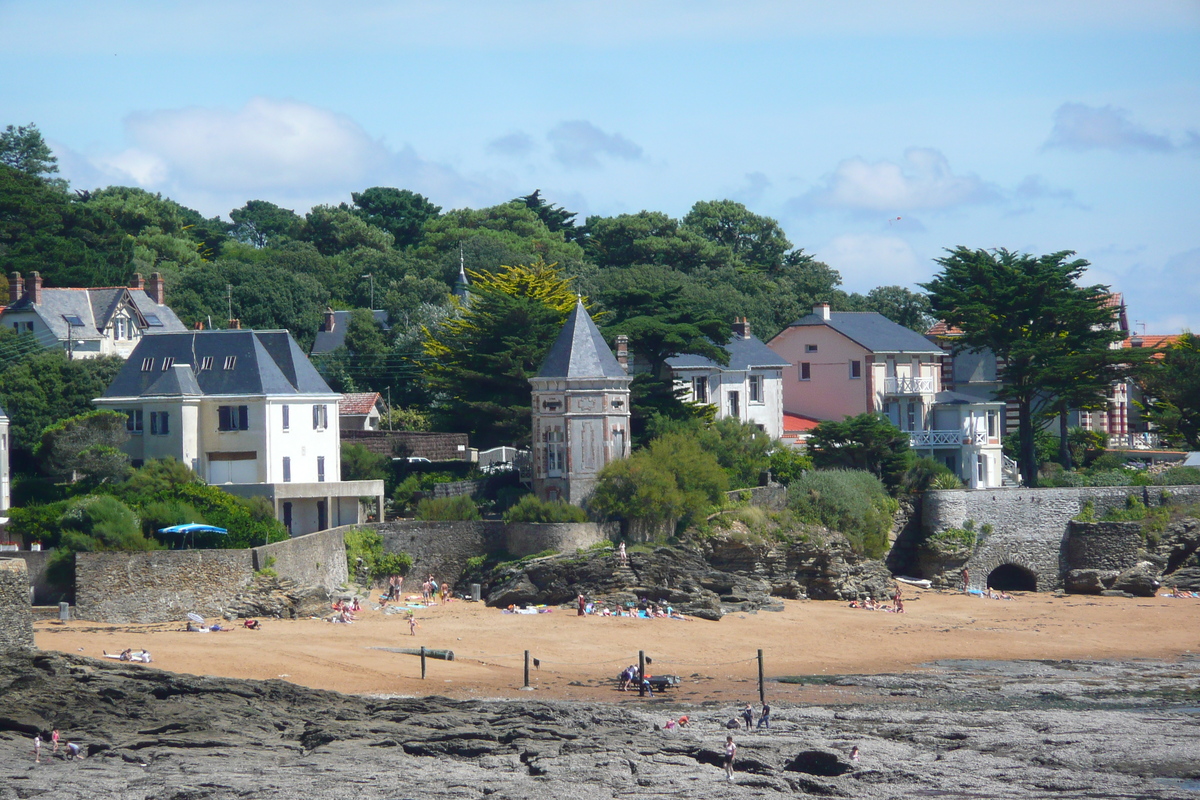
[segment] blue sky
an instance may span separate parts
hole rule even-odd
[[[75,188],[137,184],[212,215],[264,198],[301,212],[376,184],[419,190],[444,208],[491,205],[538,188],[551,200],[585,216],[652,209],[681,217],[695,201],[732,198],[780,221],[792,242],[841,271],[848,291],[928,280],[943,248],[961,245],[1042,253],[1069,248],[1093,263],[1088,278],[1125,294],[1131,320],[1155,334],[1200,329],[1200,0],[968,3],[956,2],[600,1],[104,3],[0,1],[0,124],[38,123]]]

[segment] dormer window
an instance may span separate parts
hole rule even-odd
[[[163,359],[162,366],[162,371],[167,371],[173,366],[174,362],[174,357],[167,357]]]
[[[224,370],[233,370],[236,365],[237,356],[226,356],[224,360]]]
[[[201,371],[208,371],[212,370],[214,361],[213,357],[203,357],[201,361]]]
[[[153,370],[154,362],[154,358],[144,358],[141,367],[141,372],[149,372]]]

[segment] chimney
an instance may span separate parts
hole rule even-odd
[[[327,307],[324,313],[324,321],[322,330],[325,332],[333,332],[335,325],[335,313],[331,307]]]
[[[42,279],[39,272],[35,271],[31,273],[28,285],[28,293],[31,303],[36,304],[40,304],[42,297]]]
[[[616,357],[618,362],[627,373],[629,368],[628,345],[629,340],[627,335],[621,334],[616,337]]]
[[[146,290],[151,300],[155,303],[161,305],[165,304],[165,288],[161,273],[155,272],[151,274]]]
[[[1134,337],[1130,339],[1130,346],[1133,348],[1138,348],[1142,347],[1144,343],[1142,338],[1138,337]]]
[[[144,290],[145,286],[143,276],[139,273],[134,273],[130,282],[129,288],[135,290]]]
[[[750,324],[746,317],[736,319],[732,327],[733,336],[744,340],[750,338],[751,334]]]
[[[813,310],[813,314],[819,316],[822,320],[826,321],[830,320],[830,305],[827,303],[819,303],[814,305]]]
[[[23,297],[24,291],[24,280],[19,272],[13,271],[9,276],[9,304],[15,303]]]
[[[240,319],[229,319],[229,330],[240,330],[241,328]]]

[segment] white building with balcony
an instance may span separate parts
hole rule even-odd
[[[921,335],[874,312],[831,312],[827,304],[819,304],[806,316],[786,328],[767,345],[789,365],[783,372],[783,412],[823,420],[837,420],[868,412],[882,414],[903,431],[909,432],[912,448],[945,464],[971,488],[992,488],[1004,485],[1005,468],[1001,447],[1003,403],[942,391],[942,350]]]
[[[237,496],[264,496],[273,504],[277,517],[293,535],[364,521],[359,498],[373,498],[377,515],[383,511],[383,481],[341,481],[338,403],[342,396],[330,389],[286,331],[228,330],[161,334],[143,337],[104,395],[93,401],[97,407],[126,413],[130,440],[125,446],[135,466],[149,459],[174,458],[190,466],[204,481]]]

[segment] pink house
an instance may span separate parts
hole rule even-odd
[[[941,384],[943,351],[919,334],[873,312],[831,312],[828,304],[817,304],[812,313],[792,323],[767,344],[788,364],[783,376],[783,407],[785,414],[836,421],[867,412],[882,414],[903,431],[909,432],[912,446],[923,455],[930,455],[950,467],[971,487],[997,487],[1003,484],[1004,468],[1000,439],[1003,404],[944,391]]]

